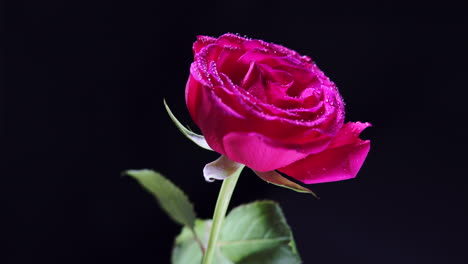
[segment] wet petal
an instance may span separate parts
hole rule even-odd
[[[349,179],[355,177],[360,169],[370,149],[370,140],[364,141],[358,138],[360,131],[371,124],[359,123],[347,123],[326,150],[309,156],[290,165],[279,169],[278,170],[298,180],[308,184],[316,183],[337,181]]]

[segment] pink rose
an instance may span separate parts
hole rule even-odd
[[[218,38],[199,36],[193,46],[194,58],[186,88],[186,102],[191,116],[202,132],[207,142],[212,149],[234,161],[241,163],[259,172],[277,170],[305,183],[316,183],[342,180],[355,177],[366,157],[370,147],[370,141],[358,139],[360,132],[370,125],[369,123],[351,122],[344,124],[344,103],[335,84],[326,77],[310,58],[282,46],[231,34],[225,34]]]

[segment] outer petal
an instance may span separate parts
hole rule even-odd
[[[193,77],[194,74],[190,74],[186,85],[185,94],[185,98],[187,107],[191,116],[195,123],[198,123],[196,112],[197,107],[203,102],[201,102],[202,96],[202,91],[203,87],[202,84]],[[197,68],[192,66],[190,70]]]
[[[215,38],[207,36],[197,36],[197,40],[193,45],[193,50],[194,54],[198,53],[202,48],[206,46],[215,42],[216,40]]]
[[[224,155],[225,153],[222,140],[225,135],[230,132],[246,126],[243,123],[244,117],[238,113],[232,108],[223,102],[222,98],[218,97],[213,90],[213,89],[200,83],[191,75],[187,84],[186,93],[186,100],[188,109],[194,121],[200,129],[208,144],[214,151]]]
[[[307,184],[327,182],[338,181],[353,178],[356,176],[366,157],[370,148],[370,140],[363,141],[358,137],[361,131],[371,125],[368,123],[362,123],[358,122],[354,123],[350,122],[345,124],[326,150],[317,154],[313,154],[288,166],[278,169],[280,171],[294,178]]]
[[[232,132],[226,135],[223,140],[224,148],[226,156],[235,161],[243,164],[257,171],[264,172],[269,171],[286,166],[298,160],[305,158],[308,154],[276,144],[261,134],[253,133]]]

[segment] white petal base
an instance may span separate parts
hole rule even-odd
[[[223,180],[227,178],[244,166],[244,165],[233,161],[227,158],[226,156],[222,155],[216,160],[210,163],[206,164],[203,170],[204,177],[207,182],[212,182],[215,180]]]

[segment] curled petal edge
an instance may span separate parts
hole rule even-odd
[[[312,154],[305,158],[277,170],[304,183],[309,184],[338,181],[354,178],[357,175],[367,156],[370,148],[370,140],[363,140],[359,139],[359,133],[371,124],[368,123],[352,122],[346,124],[340,132],[341,137],[330,144],[328,149],[316,154]]]

